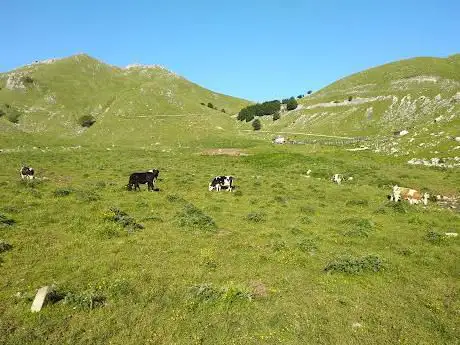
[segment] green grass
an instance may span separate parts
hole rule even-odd
[[[6,344],[105,344],[174,343],[230,344],[295,344],[432,343],[455,344],[458,339],[458,259],[460,248],[457,238],[438,239],[436,234],[454,230],[460,226],[460,215],[431,203],[426,207],[397,204],[400,210],[386,200],[390,181],[418,188],[429,187],[443,193],[458,193],[458,175],[439,170],[419,169],[364,152],[354,154],[316,145],[275,147],[248,140],[241,142],[251,155],[236,157],[196,155],[213,139],[205,139],[193,148],[175,148],[171,151],[117,147],[110,150],[87,147],[71,151],[52,146],[48,151],[32,150],[0,154],[2,194],[0,238],[12,247],[0,254],[2,277],[0,284],[0,342]],[[143,185],[140,192],[129,192],[125,188],[130,171],[159,167],[158,192],[147,192]],[[38,287],[52,283],[59,297],[37,314],[30,313],[31,302]],[[235,193],[209,192],[206,187],[211,177],[223,173],[237,176]],[[37,181],[19,182],[18,167],[25,160],[36,169]],[[327,179],[338,171],[354,175],[354,182],[338,186]],[[307,169],[312,169],[311,179],[304,176]],[[143,224],[135,232],[132,224]],[[363,326],[358,329],[351,326],[358,322]]]

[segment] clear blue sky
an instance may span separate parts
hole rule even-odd
[[[2,28],[0,32],[0,71],[4,72],[35,60],[66,56],[83,52],[110,64],[124,66],[131,63],[160,64],[192,81],[212,90],[256,101],[261,101],[301,94],[309,90],[317,90],[340,78],[367,68],[400,59],[418,56],[430,56],[443,57],[460,52],[460,0],[448,0],[326,1],[276,0],[184,1],[172,0],[128,1],[82,0],[74,1],[52,0],[2,0],[0,7]]]

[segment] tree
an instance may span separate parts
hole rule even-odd
[[[210,101],[207,105],[209,108],[214,109],[214,106]]]
[[[83,127],[87,127],[88,128],[92,126],[96,121],[94,117],[91,115],[83,115],[78,119],[78,123]]]
[[[281,118],[279,117],[281,117],[279,112],[275,112],[277,113],[273,114],[273,121],[275,121],[279,119]]]
[[[309,95],[312,94],[312,90],[310,90],[306,93]]]
[[[252,123],[252,128],[253,126],[254,131],[260,130],[262,126],[259,119],[255,119]]]
[[[296,97],[299,99],[303,98],[303,94],[302,96],[301,94]]]
[[[297,108],[298,104],[294,97],[291,97],[288,101],[286,107],[288,111],[293,110]]]

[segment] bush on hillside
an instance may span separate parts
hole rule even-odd
[[[293,110],[297,108],[298,104],[294,97],[291,97],[286,104],[286,107],[288,111]]]
[[[95,118],[91,115],[83,115],[78,119],[78,123],[83,127],[87,127],[86,128],[90,127],[96,122]]]
[[[262,126],[259,119],[255,119],[252,123],[252,126],[255,131],[260,130]]]
[[[280,113],[279,112],[275,112],[277,113],[273,114],[273,121],[277,121],[276,120],[280,119]]]
[[[222,113],[226,113],[225,109],[223,107],[221,110]]]
[[[4,106],[1,106],[0,109],[0,117],[5,116],[10,122],[15,123],[15,124],[19,122],[19,118],[21,114],[18,110],[12,107],[8,104],[4,104]]]
[[[353,96],[349,96],[348,99],[349,103],[350,102],[353,100]]]
[[[209,108],[214,109],[214,106],[210,101],[207,105]]]
[[[312,90],[309,90],[307,93],[309,96],[312,92]]]
[[[297,96],[298,99],[300,99],[304,97],[301,93],[300,95]]]

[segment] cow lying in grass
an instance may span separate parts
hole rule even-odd
[[[211,191],[215,189],[216,191],[220,191],[222,188],[226,189],[231,192],[234,187],[233,184],[234,177],[230,176],[215,176],[209,184],[209,191]]]
[[[408,200],[411,205],[413,204],[417,204],[421,202],[426,206],[428,202],[428,198],[431,196],[427,193],[422,193],[414,189],[409,188],[405,187],[401,187],[396,185],[393,188],[392,193],[390,197],[390,200],[396,202],[402,200]]]
[[[20,168],[21,179],[34,179],[34,169],[31,167],[24,166]]]
[[[134,190],[139,189],[137,190],[141,190],[139,184],[147,184],[148,186],[148,190],[150,191],[154,191],[154,183],[155,183],[157,179],[159,174],[159,170],[153,169],[146,172],[140,172],[132,173],[129,178],[129,182],[127,186],[128,190],[132,190],[134,185]]]

